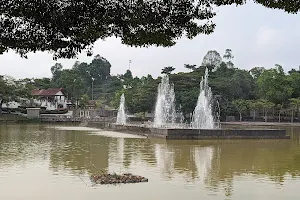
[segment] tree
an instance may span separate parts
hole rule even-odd
[[[294,73],[297,73],[298,71],[297,70],[293,68],[293,70],[292,68],[289,72],[288,70],[288,74],[292,75],[290,74]]]
[[[146,112],[150,112],[153,110],[155,103],[157,86],[156,81],[152,80],[151,82],[150,80],[146,82],[136,82],[133,86],[132,88],[125,89],[121,89],[115,93],[115,97],[113,103],[114,107],[116,108],[119,106],[120,96],[124,93],[126,97],[126,106],[129,112],[135,114],[133,113]]]
[[[87,50],[87,54],[91,55],[93,43],[98,39],[104,39],[108,37],[115,36],[121,38],[122,43],[132,46],[148,46],[152,45],[163,46],[171,46],[175,44],[175,40],[185,35],[191,39],[200,34],[211,34],[216,26],[210,20],[215,14],[212,8],[213,4],[206,3],[208,2],[183,0],[177,1],[160,1],[156,0],[148,1],[135,0],[111,1],[77,0],[79,1],[63,0],[35,1],[25,0],[20,3],[16,0],[12,0],[9,4],[4,1],[0,2],[0,10],[2,14],[0,30],[2,34],[0,39],[1,43],[0,54],[9,49],[15,50],[23,56],[30,51],[50,51],[54,52],[54,58],[71,58],[75,56],[83,50]],[[197,23],[195,20],[203,20],[204,24]]]
[[[52,78],[54,82],[57,80],[60,75],[63,68],[63,67],[61,63],[56,63],[55,65],[51,67]]]
[[[263,67],[255,67],[253,68],[249,71],[252,76],[256,81],[265,70],[265,68]]]
[[[106,80],[110,77],[110,71],[111,65],[108,60],[103,57],[102,58],[99,54],[97,55],[96,55],[88,67],[87,72],[89,73],[90,77],[95,79],[95,83],[100,83]]]
[[[233,59],[234,57],[232,53],[232,50],[230,49],[226,49],[224,54],[223,57],[224,59],[229,60]]]
[[[233,56],[232,51],[231,49],[226,49],[225,51],[225,55],[224,53],[223,57],[226,61],[227,59],[226,63],[228,68],[233,68],[234,66],[233,62],[232,61],[233,57],[234,59],[234,54]]]
[[[291,119],[291,123],[293,123],[294,119],[294,112],[295,110],[299,110],[300,108],[300,97],[296,98],[292,98],[288,100],[290,100],[291,108],[292,112],[291,110],[292,115]]]
[[[28,80],[28,84],[31,84],[34,88],[41,89],[46,89],[54,87],[53,84],[53,83],[50,78],[38,78],[36,79]]]
[[[283,110],[283,106],[285,105],[281,104],[277,104],[276,106],[275,104],[275,109],[276,107],[278,111],[279,109],[278,114],[278,121],[280,124],[281,120],[281,114]]]
[[[103,39],[114,36],[121,38],[123,44],[134,46],[148,46],[152,45],[163,46],[170,46],[174,45],[176,40],[184,35],[188,38],[191,39],[200,34],[209,34],[214,31],[215,25],[211,20],[216,14],[213,9],[217,6],[228,5],[241,5],[247,2],[246,0],[210,0],[202,1],[180,0],[176,1],[166,0],[162,1],[156,0],[145,1],[139,0],[108,1],[80,0],[75,1],[69,0],[55,0],[41,1],[23,0],[21,4],[19,0],[3,1],[0,2],[0,13],[2,14],[0,20],[0,54],[11,49],[16,51],[22,56],[26,57],[26,52],[47,51],[54,52],[54,58],[70,58],[74,57],[85,49],[88,55],[92,55],[92,46],[95,41],[99,39]],[[269,8],[276,8],[284,10],[291,13],[297,13],[299,10],[299,2],[294,0],[277,1],[263,0],[253,1]],[[202,23],[196,23],[200,20]]]
[[[132,72],[130,70],[126,70],[125,74],[121,77],[125,80],[123,81],[129,80],[127,81],[131,81],[133,78]]]
[[[79,98],[84,92],[84,88],[83,81],[80,75],[77,74],[76,71],[75,71],[71,69],[66,69],[62,70],[60,75],[57,79],[55,83],[56,86],[64,89],[68,96],[70,98],[74,101],[74,100]]]
[[[13,90],[12,89],[12,85],[7,83],[7,81],[5,77],[4,76],[0,76],[0,114],[2,114],[2,107],[3,103],[7,102],[9,100]]]
[[[201,66],[207,67],[210,71],[213,70],[215,70],[220,67],[220,66],[222,62],[222,58],[219,53],[215,50],[210,50],[210,52],[209,50],[205,56],[204,56]]]
[[[161,72],[161,74],[167,74],[168,75],[172,73],[173,70],[174,72],[175,68],[171,66],[167,66],[169,67],[164,67]]]
[[[196,65],[184,64],[184,67],[192,71],[194,71],[196,69]]]
[[[86,94],[85,94],[81,96],[80,101],[79,103],[81,108],[83,109],[87,106],[85,105],[88,105],[89,101],[89,96]]]
[[[265,122],[267,122],[268,111],[275,106],[275,104],[267,100],[263,99],[258,99],[260,100],[256,100],[257,107],[262,108],[263,110]]]
[[[259,104],[256,100],[247,100],[247,107],[251,110],[253,110],[253,121],[257,120],[256,119],[256,110],[259,109],[260,105]]]
[[[293,92],[291,96],[292,98],[296,98],[300,97],[300,73],[298,72],[293,72],[295,73],[290,73],[289,77],[288,75],[287,77],[289,85],[293,90]]]
[[[235,70],[233,75],[230,77],[229,81],[229,86],[228,91],[230,91],[229,95],[230,94],[234,99],[244,98],[242,99],[253,99],[254,95],[255,85],[255,83],[248,71],[244,70],[236,69],[238,70]]]
[[[226,101],[230,102],[236,99],[253,99],[255,95],[255,83],[248,71],[232,68],[227,68],[226,64],[223,61],[218,69],[215,71],[210,73],[210,86],[212,89],[213,94],[221,95],[223,99],[226,99]]]
[[[84,62],[82,63],[76,61],[73,66],[72,69],[74,72],[83,82],[85,92],[87,92],[87,90],[90,90],[89,94],[90,92],[92,95],[91,89],[90,89],[91,85],[99,85],[111,78],[110,72],[111,66],[111,65],[107,59],[98,55],[96,55],[90,64]]]
[[[7,76],[0,76],[0,114],[2,114],[2,107],[3,103],[8,103],[12,101],[20,102],[23,99],[30,98],[31,88],[22,81],[17,82],[16,80],[11,77]]]
[[[263,71],[263,72],[259,77],[257,80],[257,85],[260,97],[264,99],[266,99],[276,104],[283,104],[283,103],[288,101],[288,100],[291,96],[293,92],[293,88],[291,86],[287,77],[284,73],[282,66],[276,64],[275,68]]]
[[[235,99],[232,103],[235,107],[239,113],[240,119],[238,120],[242,121],[242,115],[247,109],[247,105],[248,105],[246,100],[242,99],[237,99],[236,101]]]

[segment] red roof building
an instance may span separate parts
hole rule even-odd
[[[63,88],[51,88],[49,89],[45,89],[47,90],[41,89],[42,90],[38,89],[32,90],[31,94],[33,95],[31,96],[41,96],[45,97],[56,96],[61,96],[65,95],[63,93]]]
[[[38,89],[32,90],[31,94],[35,97],[35,103],[43,107],[46,107],[47,110],[53,110],[58,109],[67,108],[67,103],[68,99],[67,98],[64,94],[63,92],[63,88],[52,88],[48,89]]]

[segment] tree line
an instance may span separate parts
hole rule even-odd
[[[185,72],[171,73],[176,69],[172,66],[163,67],[161,74],[168,74],[170,79],[174,86],[176,97],[176,107],[188,118],[195,108],[199,92],[199,83],[207,67],[209,71],[209,84],[213,93],[213,104],[214,114],[220,111],[220,115],[221,120],[225,120],[227,116],[238,116],[240,120],[254,120],[268,120],[268,116],[279,121],[288,120],[294,121],[299,114],[300,102],[300,71],[296,69],[292,69],[286,73],[281,65],[277,64],[273,67],[269,69],[260,66],[254,67],[250,70],[239,69],[234,64],[234,56],[231,49],[226,49],[223,55],[214,50],[208,51],[200,65],[192,64],[184,64],[185,68],[190,72]],[[116,97],[113,106],[118,107],[119,97],[123,92],[125,94],[128,111],[132,113],[153,112],[155,105],[157,86],[162,78],[153,79],[151,75],[139,78],[134,78],[126,79],[123,83],[126,87],[116,92]],[[251,118],[249,119],[249,114],[252,110]]]
[[[239,69],[234,64],[234,57],[231,49],[226,49],[223,55],[214,50],[209,50],[199,65],[195,64],[186,64],[184,65],[188,72],[184,72],[172,73],[176,69],[172,66],[165,66],[160,73],[169,75],[170,80],[174,85],[176,97],[176,106],[187,118],[194,110],[199,93],[199,83],[207,67],[209,71],[209,84],[213,93],[213,106],[214,110],[220,110],[221,119],[225,120],[226,116],[239,116],[240,120],[244,120],[248,116],[250,111],[252,111],[251,120],[259,119],[259,112],[264,116],[264,120],[268,120],[267,116],[273,116],[276,120],[281,121],[288,116],[292,121],[298,116],[300,105],[300,71],[296,69],[284,72],[283,67],[277,63],[273,68],[267,69],[260,66],[254,67],[250,70]],[[133,77],[132,73],[129,69],[123,74],[111,75],[111,65],[108,60],[103,57],[96,55],[91,63],[79,62],[75,62],[71,69],[64,69],[62,65],[58,63],[51,67],[52,76],[49,78],[39,78],[35,79],[29,78],[18,80],[5,76],[0,76],[0,104],[14,100],[22,102],[25,98],[30,98],[30,91],[37,88],[41,89],[54,88],[64,88],[66,96],[74,103],[79,101],[81,106],[85,106],[92,98],[98,107],[118,107],[121,94],[125,94],[127,110],[131,113],[137,113],[154,112],[157,90],[161,77],[154,78],[150,75],[139,77]]]

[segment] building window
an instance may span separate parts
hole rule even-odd
[[[80,117],[84,117],[84,113],[85,115],[84,111],[80,111]]]

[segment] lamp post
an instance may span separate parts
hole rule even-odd
[[[89,71],[85,71],[88,73],[92,80],[92,89],[91,87],[92,93],[91,91],[92,95],[92,101],[94,99],[93,96],[93,83],[95,79],[92,77]]]
[[[77,109],[77,102],[75,96],[75,88],[74,90],[76,79],[74,79],[73,84],[73,92],[72,103],[76,103],[75,104],[75,109]],[[75,102],[74,101],[75,98]],[[73,105],[72,104],[72,106],[73,106]]]
[[[218,128],[221,128],[220,124],[221,126],[220,121],[220,116],[221,112],[220,114],[221,111],[219,101],[221,99],[221,95],[215,95],[215,97],[218,109],[217,116],[217,122]]]
[[[93,93],[93,86],[94,78],[92,76],[92,100],[94,100]]]
[[[3,100],[3,96],[0,92],[0,116],[2,113],[2,106]],[[0,78],[1,78],[1,77],[0,76]]]

